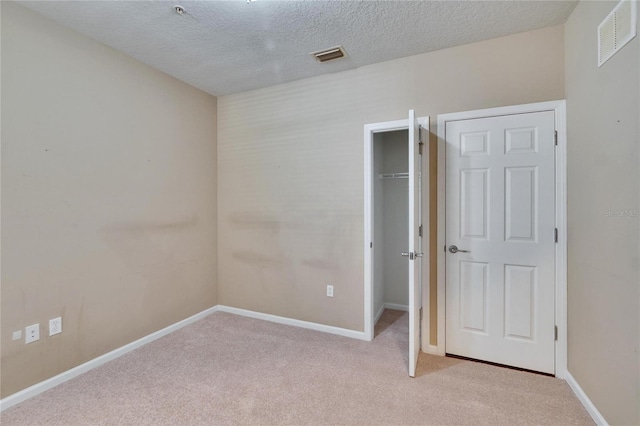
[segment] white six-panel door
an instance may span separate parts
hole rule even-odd
[[[541,112],[446,122],[446,352],[452,354],[554,374],[555,336],[554,330],[555,288],[555,180],[554,112]]]

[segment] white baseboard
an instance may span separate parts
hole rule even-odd
[[[376,325],[379,320],[385,309],[385,307],[386,306],[382,305],[376,314],[374,318],[374,326]]]
[[[438,349],[438,346],[434,345],[429,345],[425,348],[423,348],[423,352],[434,355],[437,355],[442,356]]]
[[[366,341],[365,333],[352,330],[252,311],[223,305],[217,305],[139,339],[48,379],[0,400],[0,412],[69,380],[106,363],[168,334],[218,311],[308,329]],[[607,422],[568,370],[566,372],[566,382],[583,405],[596,424],[600,426],[608,426]],[[385,303],[376,315],[375,322],[378,320],[385,308],[408,311],[408,307],[404,305]],[[440,355],[437,345],[430,345],[423,352]]]
[[[409,312],[409,308],[408,305],[404,305],[392,303],[384,303],[384,307],[387,309],[403,311]]]
[[[567,383],[573,391],[576,396],[580,401],[590,415],[594,421],[598,426],[608,426],[607,422],[589,398],[569,371],[566,371],[565,379]]]
[[[57,375],[4,398],[0,402],[0,412],[69,380],[117,358],[140,347],[179,329],[209,315],[210,314],[217,311],[219,307],[215,306],[190,317],[173,324],[114,350]]]
[[[66,371],[23,390],[6,397],[0,401],[0,412],[80,375],[104,364],[153,341],[218,311],[224,312],[272,322],[304,328],[361,340],[368,340],[363,332],[351,330],[315,323],[267,314],[221,305],[217,305],[130,343]]]
[[[368,341],[364,332],[357,331],[305,321],[284,317],[268,314],[222,305],[217,305],[218,311],[225,312],[238,315],[256,319],[313,330],[342,336],[356,339]]]

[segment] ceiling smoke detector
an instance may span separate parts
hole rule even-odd
[[[340,58],[347,57],[347,54],[342,46],[338,46],[323,50],[319,51],[310,53],[317,61],[321,62],[325,62],[338,59]]]

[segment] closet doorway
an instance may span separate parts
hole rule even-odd
[[[409,293],[407,260],[400,254],[407,251],[409,245],[408,224],[408,198],[409,194],[408,165],[408,129],[376,133],[373,140],[374,154],[374,189],[373,193],[374,207],[373,223],[375,247],[374,252],[374,327],[385,309],[409,311]]]
[[[422,303],[421,284],[422,268],[427,266],[428,253],[423,248],[427,249],[429,244],[422,244],[422,239],[427,237],[423,232],[423,223],[427,223],[423,214],[421,192],[423,187],[428,188],[428,175],[421,173],[428,149],[423,149],[422,138],[428,137],[428,117],[416,119],[414,111],[409,110],[409,119],[365,125],[365,334],[369,340],[373,340],[375,324],[386,308],[407,311],[409,319],[409,375],[414,377],[420,346],[420,316]]]

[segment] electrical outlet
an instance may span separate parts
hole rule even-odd
[[[17,341],[22,339],[22,330],[17,330],[12,333],[12,340]]]
[[[329,297],[333,297],[334,289],[335,288],[331,285],[327,285],[327,296]]]
[[[39,340],[40,336],[40,333],[39,324],[32,324],[34,325],[27,326],[25,329],[25,344],[28,344],[33,342]]]
[[[54,336],[52,335],[58,334],[62,332],[62,321],[61,317],[58,317],[53,319],[49,320],[49,336]]]

